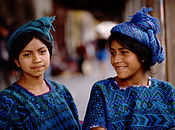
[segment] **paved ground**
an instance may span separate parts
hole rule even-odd
[[[93,63],[94,67],[91,74],[83,76],[82,75],[70,77],[68,76],[66,76],[66,78],[62,76],[63,77],[54,77],[51,79],[59,82],[65,85],[70,91],[74,99],[78,109],[79,115],[80,120],[83,120],[84,118],[85,113],[88,101],[89,100],[90,92],[92,85],[97,81],[103,79],[107,77],[110,77],[115,75],[115,73],[111,66],[109,61],[106,62],[106,68],[107,72],[104,76],[103,74],[104,73],[100,71],[99,65],[97,61],[94,61]]]

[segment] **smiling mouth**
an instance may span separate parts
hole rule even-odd
[[[125,68],[126,67],[121,66],[123,67],[115,67],[116,70],[121,70]]]

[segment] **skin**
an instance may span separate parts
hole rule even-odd
[[[46,83],[44,79],[44,74],[48,68],[50,63],[50,55],[48,50],[45,44],[40,41],[39,39],[33,38],[24,49],[20,52],[19,57],[19,58],[14,60],[18,67],[20,67],[22,70],[23,75],[22,76],[20,80],[16,82],[19,84],[35,95],[39,95],[45,93],[49,91],[49,87]]]
[[[136,54],[127,49],[123,47],[116,41],[112,41],[110,50],[111,58],[111,63],[117,74],[117,76],[115,78],[121,87],[127,87],[133,85],[148,85],[148,77],[144,71],[140,61],[139,60]]]
[[[127,49],[123,47],[116,41],[112,41],[110,49],[111,59],[111,63],[117,74],[118,75],[114,78],[116,79],[120,87],[123,88],[133,85],[147,85],[148,83],[148,78],[146,74],[143,70],[143,68],[136,54]],[[95,127],[97,128],[92,128],[92,130],[105,130],[105,128],[101,127]]]
[[[116,41],[112,41],[110,48],[111,59],[111,63],[113,67],[117,74],[117,75],[115,78],[115,79],[118,83],[121,88],[124,88],[133,85],[143,85],[147,86],[148,84],[148,77],[144,71],[140,61],[139,60],[136,54],[127,49],[122,46]],[[92,128],[92,130],[105,130],[105,128],[101,127],[95,127],[97,128]]]

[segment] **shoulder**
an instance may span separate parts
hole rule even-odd
[[[113,83],[114,81],[115,80],[111,77],[109,78],[105,78],[107,79],[100,80],[94,83],[96,84],[93,85],[98,85],[102,86]]]
[[[97,90],[97,89],[103,91],[107,91],[111,90],[116,89],[116,85],[117,86],[115,82],[114,78],[110,77],[111,78],[107,78],[103,80],[98,80],[100,81],[95,82],[92,88],[92,91]]]
[[[15,82],[16,83],[14,83],[7,88],[0,92],[0,98],[4,97],[5,96],[9,98],[13,98],[11,99],[19,103],[22,103],[27,102],[25,101],[32,98],[30,94],[27,93],[29,92],[25,90],[27,89],[25,89]]]
[[[55,87],[53,88],[60,91],[68,90],[66,86],[58,82],[51,80],[47,80],[47,82],[51,87]]]
[[[5,103],[3,104],[9,103],[7,104],[12,105],[16,102],[18,102],[19,105],[19,103],[24,101],[24,98],[21,93],[22,93],[20,89],[20,88],[17,87],[15,83],[12,84],[12,85],[5,89],[0,92],[0,101],[2,106],[3,102]]]
[[[53,91],[55,92],[55,91],[60,93],[61,94],[65,95],[70,94],[70,92],[68,88],[64,85],[58,82],[53,81],[51,80],[47,80],[47,81],[52,88]]]
[[[175,87],[170,83],[169,82],[156,79],[152,79],[151,82],[151,86],[154,87],[162,92],[162,93],[168,95],[166,96],[170,96],[173,97],[171,96],[175,97]]]
[[[169,82],[156,79],[152,78],[151,81],[152,86],[161,87],[168,87],[174,89],[173,85],[170,83]]]
[[[68,104],[74,104],[74,100],[71,93],[70,92],[67,87],[60,83],[53,81],[50,80],[49,82],[53,85],[53,90],[54,88],[53,93],[57,93],[58,94],[62,97],[64,97],[64,98]]]
[[[7,113],[11,113],[13,107],[14,110],[16,105],[17,107],[16,103],[17,104],[19,105],[20,104],[16,102],[18,101],[17,99],[16,92],[14,92],[11,88],[10,86],[9,88],[7,88],[1,91],[0,94],[0,103],[1,101],[0,106],[0,117],[3,116],[5,117],[7,114]]]
[[[1,101],[0,105],[2,109],[3,104],[5,106],[7,104],[11,105],[14,104],[15,100],[14,102],[14,97],[12,91],[11,91],[7,89],[6,89],[0,92],[0,103]]]
[[[11,86],[7,88],[0,92],[0,123],[0,128],[6,127],[9,126],[13,126],[13,129],[15,126],[13,125],[18,124],[20,127],[21,123],[20,120],[26,115],[25,104],[26,101],[22,94],[21,94],[19,89],[19,92],[15,85],[11,85]]]
[[[10,101],[13,101],[16,94],[15,95],[16,91],[14,91],[13,86],[9,86],[9,87],[5,89],[0,92],[0,99],[1,101],[5,101],[10,99]]]

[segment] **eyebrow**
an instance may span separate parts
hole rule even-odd
[[[32,52],[32,50],[24,50],[21,52]],[[42,46],[44,47],[39,48],[38,51],[42,50],[43,49],[47,47]]]
[[[118,48],[118,50],[121,50],[126,49],[126,48],[121,47],[123,48]],[[115,49],[110,47],[110,50],[115,50]],[[128,50],[129,49],[127,49],[127,50]]]

